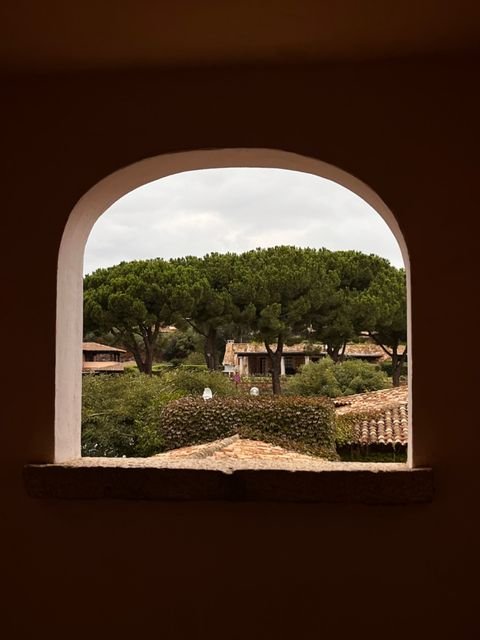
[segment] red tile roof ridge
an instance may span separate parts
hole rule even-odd
[[[82,351],[98,351],[113,352],[117,352],[126,353],[126,350],[108,345],[103,344],[94,342],[82,342]]]
[[[400,385],[402,386],[385,389],[346,396],[342,396],[334,399],[334,403],[337,408],[337,413],[341,414],[366,410],[372,409],[373,410],[386,408],[390,405],[396,406],[408,403],[408,385]]]

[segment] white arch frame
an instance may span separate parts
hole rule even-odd
[[[399,243],[405,266],[407,278],[407,289],[409,364],[409,449],[408,466],[413,467],[411,416],[412,412],[412,350],[410,278],[410,269],[408,251],[403,235],[393,214],[380,197],[365,183],[337,167],[313,158],[279,150],[265,149],[219,149],[192,151],[161,155],[140,161],[114,172],[93,186],[78,202],[69,216],[60,245],[57,276],[55,429],[54,462],[58,463],[81,457],[81,385],[83,321],[83,261],[86,242],[96,220],[117,200],[132,190],[152,181],[178,173],[201,169],[239,167],[274,168],[293,170],[308,173],[332,180],[359,195],[381,215]]]

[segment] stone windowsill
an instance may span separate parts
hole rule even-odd
[[[411,469],[400,463],[323,463],[321,468],[299,468],[286,464],[245,461],[234,465],[204,460],[179,461],[166,463],[154,458],[82,458],[63,463],[51,464],[27,464],[24,469],[24,481],[28,495],[35,498],[78,499],[117,499],[183,501],[206,500],[341,503],[380,504],[400,504],[430,502],[433,496],[433,474],[430,468]]]

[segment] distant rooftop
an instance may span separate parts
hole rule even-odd
[[[248,342],[236,342],[228,340],[227,342],[223,362],[224,365],[234,366],[236,355],[261,354],[267,354],[264,343]],[[344,355],[348,357],[382,358],[387,356],[380,346],[370,343],[347,343]],[[282,352],[286,355],[298,354],[313,355],[326,355],[326,350],[323,344],[312,344],[305,342],[301,342],[291,345],[285,345]],[[402,354],[404,350],[404,346],[399,346],[398,353]],[[274,351],[277,345],[271,345]]]
[[[125,349],[122,349],[99,343],[93,342],[82,342],[82,351],[107,352],[126,353]]]

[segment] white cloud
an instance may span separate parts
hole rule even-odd
[[[260,246],[273,246],[277,244],[359,250],[384,256],[397,266],[403,266],[399,245],[383,219],[360,197],[334,182],[308,174],[276,169],[231,169],[198,170],[177,174],[148,184],[129,193],[112,205],[96,223],[88,240],[85,255],[85,273],[126,260],[159,257],[167,258],[188,255],[203,255],[209,252],[243,251]]]

